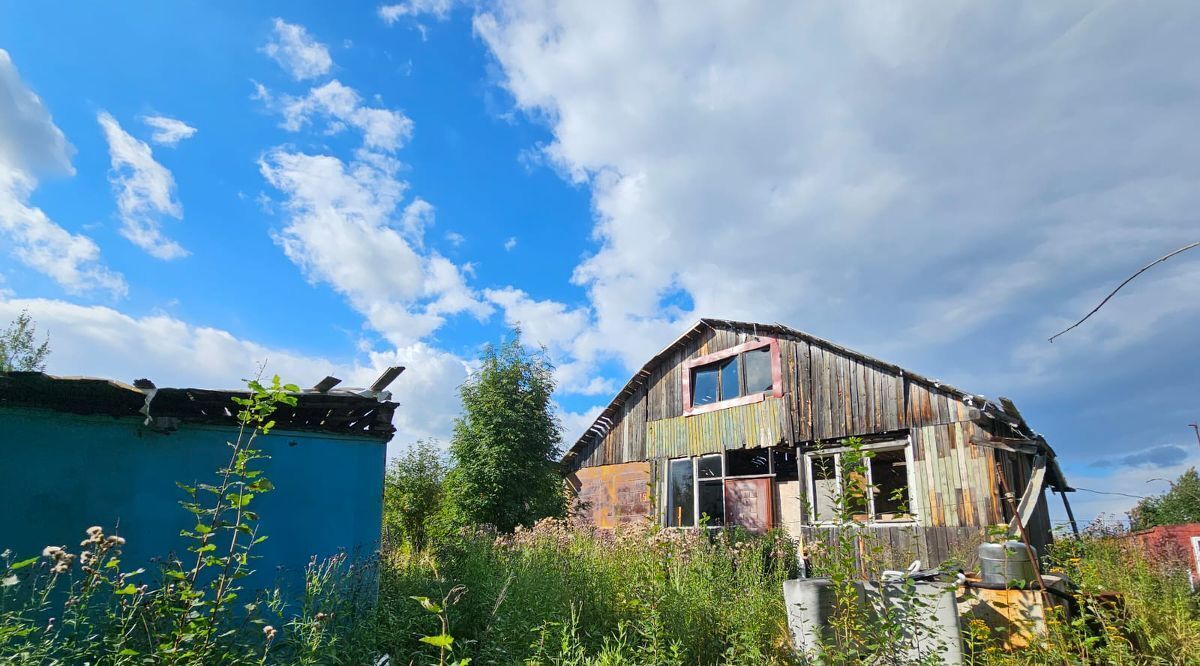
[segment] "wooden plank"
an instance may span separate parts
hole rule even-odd
[[[798,407],[800,418],[798,425],[798,440],[805,441],[813,439],[813,408],[810,345],[806,342],[796,342],[797,382],[799,389]]]
[[[1047,467],[1045,455],[1038,455],[1034,459],[1028,483],[1023,490],[1021,498],[1017,508],[1017,514],[1009,523],[1009,535],[1015,535],[1019,534],[1017,520],[1023,527],[1028,527],[1036,509],[1039,501],[1043,499],[1043,491]],[[1013,488],[1014,493],[1017,488]]]
[[[857,377],[856,387],[858,410],[856,421],[857,432],[864,433],[875,432],[875,427],[871,412],[870,395],[871,397],[870,383],[871,377],[864,363],[855,361]]]

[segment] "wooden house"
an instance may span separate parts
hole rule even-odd
[[[737,525],[756,532],[778,527],[801,539],[829,538],[838,507],[833,504],[846,483],[857,482],[871,489],[853,517],[879,529],[882,537],[907,545],[926,562],[937,564],[988,527],[1005,522],[1016,535],[1021,525],[1035,546],[1044,547],[1052,538],[1045,491],[1070,492],[1048,443],[1030,428],[1012,402],[1004,398],[994,402],[785,326],[703,319],[646,363],[627,383],[563,459],[583,519],[603,528],[649,518],[669,527]],[[842,479],[846,438],[857,437],[872,454],[864,468],[866,479]]]

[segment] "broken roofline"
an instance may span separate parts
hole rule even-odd
[[[624,403],[639,387],[646,384],[654,367],[665,360],[668,356],[707,328],[715,330],[719,327],[740,330],[756,335],[779,336],[801,340],[876,367],[890,371],[906,379],[958,397],[965,403],[978,409],[981,415],[1007,424],[1019,440],[1026,441],[1040,449],[1044,448],[1053,462],[1055,455],[1045,439],[1031,429],[1012,403],[1005,398],[1000,398],[1001,404],[989,400],[982,395],[974,394],[912,372],[896,365],[856,351],[830,341],[781,324],[767,324],[710,318],[701,318],[695,324],[649,360],[637,371],[563,457],[564,462],[574,458],[591,437],[604,437]],[[1060,487],[1067,487],[1064,480]],[[1061,480],[1061,473],[1056,474]]]
[[[88,415],[106,415],[116,417],[143,417],[145,425],[153,429],[168,432],[183,424],[238,425],[238,408],[231,398],[249,396],[247,389],[225,390],[186,388],[156,388],[151,382],[140,380],[133,386],[118,381],[85,377],[59,377],[37,372],[0,373],[0,407],[24,407]],[[363,436],[388,442],[396,431],[391,421],[396,406],[385,387],[405,369],[398,366],[386,370],[370,389],[331,389],[339,381],[329,376],[312,389],[306,389],[294,394],[297,398],[297,406],[280,405],[273,415],[278,430],[311,431]]]

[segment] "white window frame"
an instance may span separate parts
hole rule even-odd
[[[727,455],[730,450],[703,454],[696,456],[671,458],[667,459],[666,472],[664,476],[664,495],[667,499],[665,506],[666,513],[663,517],[662,524],[670,529],[697,529],[701,516],[699,505],[699,487],[701,482],[721,481],[722,487],[722,513],[725,514],[724,482],[728,479],[743,479],[774,478],[776,474],[774,459],[774,447],[763,447],[767,451],[768,469],[767,474],[727,476]],[[678,460],[690,460],[692,464],[693,516],[693,525],[668,525],[672,508],[670,499],[671,469],[671,464]],[[714,477],[699,477],[699,461],[703,458],[719,457],[721,464],[721,475]],[[718,529],[726,526],[722,525],[708,525],[708,529]],[[796,463],[799,464],[799,456]]]
[[[874,503],[874,493],[867,493],[867,510],[869,518],[861,524],[884,527],[917,523],[919,518],[913,504],[913,500],[916,476],[914,470],[913,449],[911,435],[903,439],[869,444],[862,447],[863,451],[903,450],[905,454],[907,494],[908,518],[895,520],[877,520]],[[804,452],[805,475],[804,482],[804,494],[809,500],[808,504],[809,524],[817,526],[825,526],[836,525],[838,521],[818,520],[815,493],[813,470],[813,462],[814,458],[835,457],[835,470],[838,494],[842,494],[842,468],[839,457],[843,453],[850,451],[850,447],[840,446]],[[866,468],[868,486],[874,486],[870,464]]]

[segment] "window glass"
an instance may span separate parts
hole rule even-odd
[[[738,476],[765,475],[770,473],[769,462],[770,449],[745,449],[729,450],[726,454],[727,476]]]
[[[781,482],[794,481],[798,480],[798,469],[797,458],[795,449],[779,447],[772,449],[774,471],[776,480]]]
[[[700,478],[717,478],[722,476],[722,457],[719,453],[715,455],[709,455],[699,458],[697,466]]]
[[[837,484],[836,455],[812,457],[812,480],[813,488],[812,497],[815,519],[819,521],[832,521],[838,518],[837,504],[838,490]]]
[[[745,367],[745,395],[769,391],[773,389],[771,356],[770,347],[747,351],[743,356]]]
[[[720,363],[720,400],[726,400],[738,397],[742,394],[740,385],[739,366],[739,356],[734,356]]]
[[[694,525],[693,476],[693,468],[691,459],[678,459],[670,461],[669,471],[668,508],[668,525],[676,527]]]
[[[715,364],[694,369],[692,376],[692,404],[697,406],[712,403],[718,401],[718,370]]]
[[[872,490],[875,515],[876,520],[893,520],[905,518],[907,514],[908,494],[907,469],[904,449],[893,449],[889,450],[878,450],[870,460],[871,478],[874,486]]]
[[[698,488],[699,511],[701,516],[708,515],[707,526],[723,525],[725,516],[724,497],[724,482],[720,480],[699,481]]]

